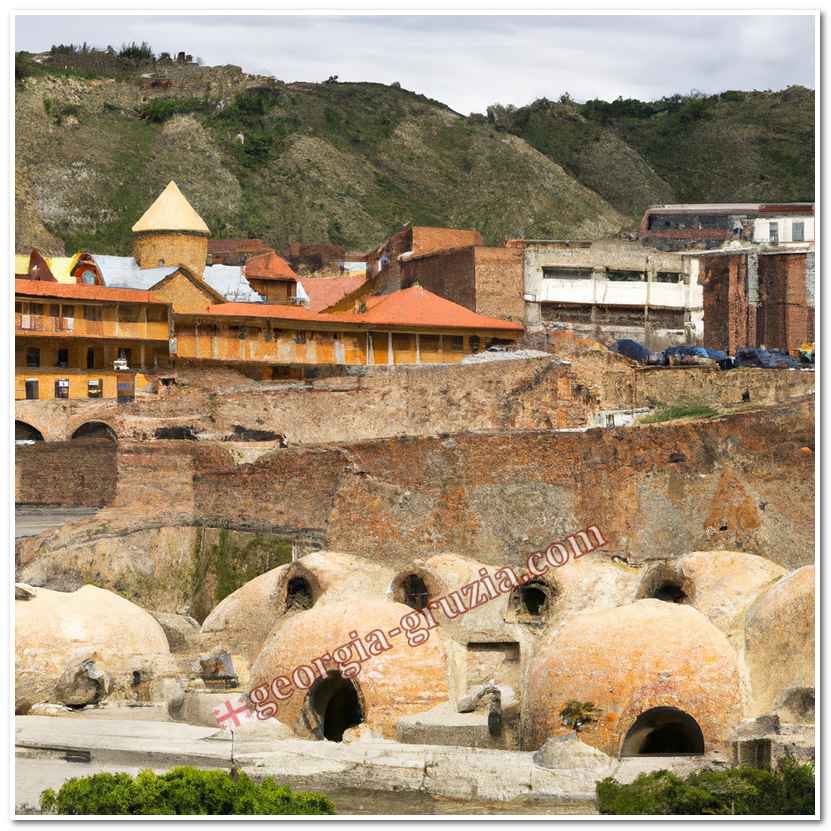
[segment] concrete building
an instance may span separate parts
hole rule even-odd
[[[505,246],[522,250],[523,286],[526,324],[531,331],[538,327],[546,330],[567,329],[608,343],[619,338],[632,338],[657,351],[671,345],[696,342],[703,332],[702,290],[679,254],[645,248],[638,243],[621,240],[604,240],[589,242],[511,240]]]
[[[814,203],[684,203],[648,207],[644,214],[639,231],[639,238],[644,244],[666,251],[720,248],[726,241],[737,239],[755,243],[766,243],[782,245],[801,244],[814,241]]]

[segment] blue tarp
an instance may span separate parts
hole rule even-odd
[[[624,356],[641,363],[647,363],[651,357],[651,353],[643,345],[636,341],[629,339],[622,339],[615,342],[614,350]]]
[[[786,353],[774,350],[768,350],[760,348],[740,348],[736,354],[736,365],[742,367],[781,368],[793,368],[801,366],[799,362]]]

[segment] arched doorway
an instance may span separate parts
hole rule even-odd
[[[114,430],[104,422],[92,421],[83,424],[74,431],[71,437],[72,440],[83,439],[107,439],[113,442],[117,442],[117,436]]]
[[[621,748],[621,756],[680,755],[704,754],[704,740],[702,732],[698,724],[692,716],[674,707],[657,707],[646,711],[639,716],[626,735]]]
[[[15,444],[27,444],[39,441],[45,441],[41,432],[31,425],[23,421],[15,420]]]
[[[358,688],[352,680],[344,678],[338,670],[330,670],[325,678],[319,679],[309,692],[308,703],[312,716],[317,723],[316,732],[318,737],[337,742],[342,741],[344,732],[348,729],[364,722],[364,710]]]

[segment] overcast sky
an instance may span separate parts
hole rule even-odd
[[[156,53],[186,51],[212,65],[236,64],[248,72],[275,76],[281,80],[321,81],[334,74],[344,81],[399,82],[403,87],[439,100],[461,113],[482,112],[493,102],[521,105],[540,97],[556,98],[567,91],[576,99],[630,97],[652,99],[696,89],[709,93],[732,89],[780,89],[795,83],[814,88],[814,19],[810,16],[574,16],[210,16],[16,16],[16,50],[45,51],[54,43],[86,41],[101,46],[148,41]]]

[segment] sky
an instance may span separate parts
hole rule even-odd
[[[694,90],[711,93],[732,89],[781,89],[795,83],[814,88],[814,17],[791,15],[580,15],[416,16],[278,15],[274,16],[178,15],[174,16],[18,15],[15,21],[15,50],[46,51],[53,43],[86,42],[99,46],[148,41],[156,53],[185,51],[211,65],[235,64],[250,73],[269,75],[283,81],[322,81],[334,74],[342,81],[398,82],[405,88],[443,102],[460,113],[483,112],[492,103],[522,105],[542,97],[555,99],[567,92],[575,99],[630,97],[646,100]]]

